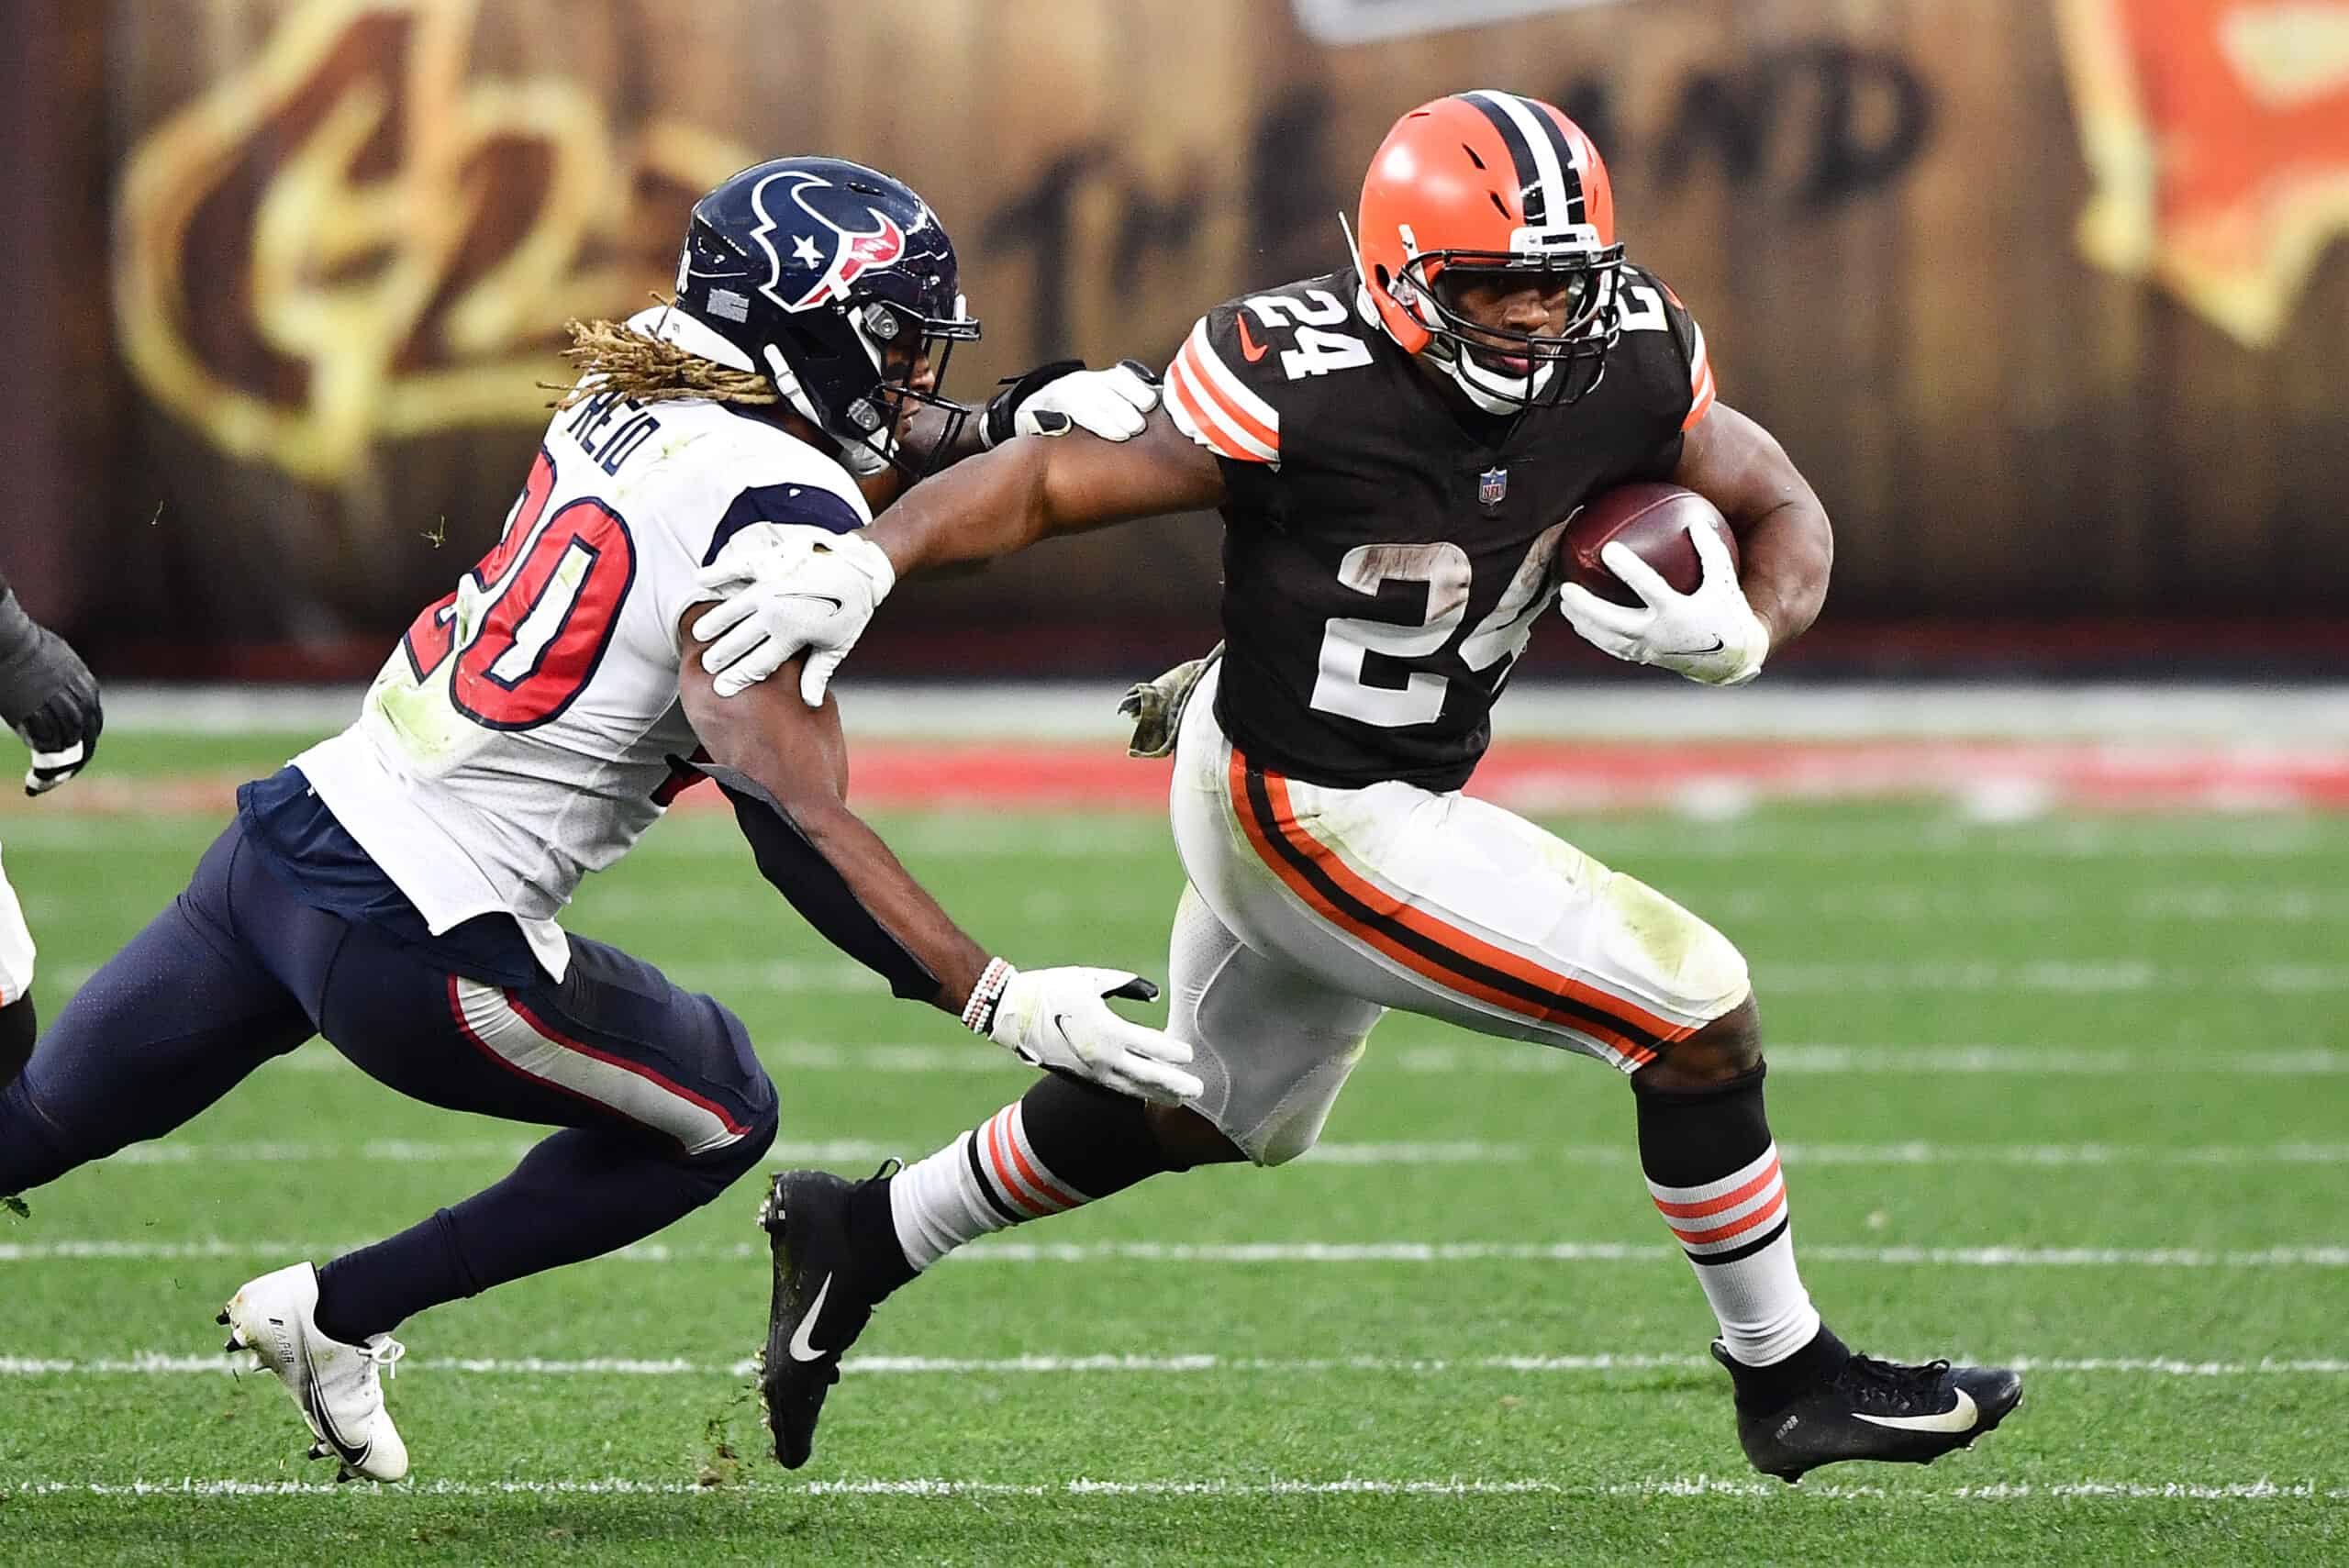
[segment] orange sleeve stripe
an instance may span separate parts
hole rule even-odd
[[[1708,365],[1693,390],[1691,407],[1680,428],[1684,433],[1692,428],[1707,416],[1715,400],[1715,386],[1710,370]]]
[[[1178,356],[1178,361],[1187,361],[1186,368],[1195,383],[1235,427],[1276,453],[1281,447],[1277,427],[1270,427],[1227,395],[1217,384],[1216,371],[1230,373],[1219,363],[1211,367],[1206,362],[1208,353],[1195,337]]]
[[[1360,879],[1339,855],[1297,825],[1283,778],[1266,772],[1264,775],[1282,839],[1308,857],[1348,894],[1408,930],[1473,962],[1600,1012],[1623,1026],[1669,1044],[1694,1032],[1693,1027],[1670,1024],[1620,997],[1571,979],[1486,942],[1396,899]],[[1518,1014],[1590,1035],[1634,1067],[1654,1059],[1655,1049],[1592,1019],[1542,1006],[1440,964],[1339,907],[1297,871],[1273,845],[1247,795],[1247,763],[1234,748],[1229,782],[1234,807],[1261,860],[1317,913],[1397,962],[1441,985]]]
[[[1169,366],[1164,381],[1165,392],[1203,444],[1221,457],[1235,462],[1261,461],[1252,454],[1239,449],[1225,431],[1203,412],[1198,397],[1191,389],[1180,358]]]
[[[1690,325],[1694,339],[1690,373],[1692,403],[1681,428],[1684,434],[1705,417],[1715,399],[1715,384],[1707,345],[1701,327],[1691,317]]]

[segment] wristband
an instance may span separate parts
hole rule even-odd
[[[1005,990],[1017,972],[1005,960],[991,958],[961,1012],[961,1022],[974,1034],[991,1036],[996,1012]]]

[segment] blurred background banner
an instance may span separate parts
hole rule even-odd
[[[1837,584],[1814,659],[2098,659],[2147,669],[2199,651],[2309,666],[2349,644],[2340,607],[2349,549],[2349,0],[142,0],[133,5],[25,7],[10,92],[5,274],[26,340],[7,451],[23,503],[6,558],[26,595],[118,673],[357,677],[495,537],[544,418],[565,317],[625,314],[666,286],[691,197],[753,158],[817,150],[879,164],[923,190],[956,237],[985,337],[948,388],[975,401],[996,377],[1062,353],[1162,361],[1201,310],[1233,293],[1334,266],[1364,161],[1397,113],[1437,93],[1490,84],[1552,97],[1590,128],[1611,163],[1629,252],[1669,279],[1705,325],[1725,398],[1776,430],[1827,498],[1841,538]],[[1219,540],[1211,518],[1120,528],[914,592],[863,662],[906,674],[1105,672],[1185,654],[1211,633]],[[1576,654],[1560,632],[1535,645],[1553,664]]]

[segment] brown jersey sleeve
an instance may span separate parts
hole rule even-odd
[[[1169,365],[1164,379],[1168,413],[1184,434],[1229,462],[1280,466],[1281,424],[1279,411],[1264,393],[1274,390],[1256,368],[1266,353],[1259,334],[1252,339],[1236,303],[1226,303],[1199,319]]]
[[[1687,363],[1688,381],[1688,406],[1677,428],[1684,434],[1705,417],[1715,401],[1716,386],[1702,328],[1671,287],[1651,274],[1642,274],[1662,295],[1672,335]]]

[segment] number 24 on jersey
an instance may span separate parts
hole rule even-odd
[[[1292,381],[1372,363],[1370,347],[1356,334],[1329,329],[1349,320],[1349,311],[1334,294],[1322,289],[1307,289],[1299,298],[1282,295],[1253,295],[1245,300],[1237,324],[1243,355],[1253,361],[1266,350],[1250,334],[1247,315],[1252,313],[1268,331],[1293,332],[1294,347],[1282,350],[1279,361],[1286,378]]]

